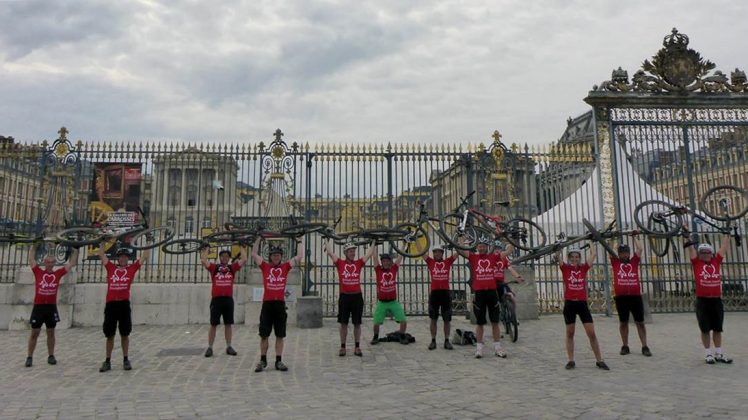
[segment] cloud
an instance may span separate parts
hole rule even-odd
[[[8,60],[17,60],[40,49],[53,49],[64,45],[89,43],[106,38],[120,36],[126,28],[129,11],[126,6],[126,2],[91,2],[73,1],[51,2],[40,0],[29,0],[25,1],[0,1],[0,19],[3,23],[3,29],[0,33],[0,43],[5,51]]]
[[[162,3],[144,0],[137,2],[0,2],[0,19],[10,25],[0,35],[0,93],[5,99],[0,107],[1,134],[30,139],[50,137],[65,123],[74,135],[87,139],[122,138],[246,139],[267,140],[278,126],[293,139],[342,142],[363,141],[487,141],[495,128],[503,131],[506,141],[553,142],[563,131],[566,118],[588,110],[582,100],[592,86],[608,78],[612,69],[622,65],[631,74],[660,47],[662,38],[674,25],[690,36],[693,46],[724,71],[746,66],[747,46],[743,43],[726,43],[724,39],[745,39],[748,31],[742,20],[748,6],[722,0],[707,4],[694,1],[664,2],[630,1],[624,9],[618,2],[549,1],[421,2],[390,1],[371,3],[284,1],[192,1]],[[712,17],[709,25],[700,18],[706,12]],[[717,8],[731,12],[714,14]]]

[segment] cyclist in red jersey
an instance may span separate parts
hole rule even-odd
[[[473,309],[477,324],[476,331],[477,345],[475,357],[482,358],[484,343],[484,327],[487,323],[486,311],[491,324],[494,349],[494,353],[497,357],[506,358],[507,354],[501,345],[501,336],[499,326],[499,301],[494,274],[495,268],[500,258],[498,254],[488,252],[491,239],[486,237],[479,237],[477,245],[477,253],[457,250],[457,253],[469,261],[472,279],[473,299]]]
[[[641,242],[634,236],[634,253],[632,257],[630,247],[624,243],[618,246],[618,258],[610,256],[613,274],[614,298],[619,318],[619,332],[622,340],[621,355],[626,355],[631,352],[628,345],[629,325],[629,314],[633,316],[642,347],[642,354],[650,358],[652,354],[647,344],[640,276],[639,266],[643,249]]]
[[[560,250],[556,255],[563,278],[565,303],[563,311],[566,328],[566,347],[568,359],[566,370],[575,368],[574,353],[574,341],[576,317],[579,316],[589,340],[591,347],[596,358],[596,367],[605,370],[610,370],[602,357],[598,340],[595,333],[592,316],[587,302],[586,283],[587,273],[595,259],[595,249],[591,247],[584,264],[581,264],[581,251],[577,249],[570,249],[567,253],[568,263],[564,262]]]
[[[242,244],[238,261],[231,264],[231,252],[227,250],[220,251],[218,264],[208,262],[209,247],[204,248],[200,255],[201,264],[210,274],[212,284],[210,308],[210,325],[208,333],[208,347],[205,353],[205,357],[211,357],[213,353],[213,345],[218,327],[222,317],[224,324],[224,335],[226,343],[226,354],[236,357],[237,353],[232,346],[232,326],[234,322],[234,282],[236,274],[246,263],[248,258],[247,247]]]
[[[348,323],[350,318],[354,326],[354,355],[361,357],[363,355],[360,346],[361,328],[364,303],[361,288],[361,276],[362,268],[375,252],[375,245],[371,246],[363,258],[355,259],[357,245],[349,242],[343,246],[344,259],[339,258],[332,250],[326,238],[323,242],[323,249],[334,264],[338,273],[340,289],[337,320],[339,324],[340,345],[339,356],[346,356],[346,343],[348,331]]]
[[[430,277],[430,291],[428,303],[428,310],[430,321],[430,325],[431,341],[428,347],[429,351],[436,349],[437,322],[440,311],[443,322],[444,342],[443,347],[451,351],[453,347],[449,340],[450,334],[450,327],[452,315],[452,301],[450,292],[450,275],[452,266],[458,257],[454,255],[444,258],[445,248],[440,246],[437,246],[432,249],[431,256],[427,253],[422,256],[423,261],[426,263]],[[419,252],[421,251],[420,245],[416,240],[416,247]]]
[[[31,333],[28,343],[28,351],[25,366],[32,367],[33,355],[41,329],[42,324],[46,326],[48,356],[47,363],[54,366],[57,362],[54,353],[56,340],[55,335],[55,328],[59,318],[57,307],[57,294],[62,277],[68,273],[77,263],[78,250],[74,249],[65,265],[61,268],[54,270],[56,260],[54,256],[49,254],[44,257],[43,268],[39,267],[36,260],[37,245],[35,242],[29,250],[29,264],[35,279],[35,290],[34,303],[30,317]]]
[[[713,246],[707,243],[700,243],[697,249],[695,244],[688,243],[684,244],[688,251],[695,279],[696,299],[696,313],[698,325],[701,333],[701,340],[705,350],[705,362],[709,364],[722,363],[729,364],[733,361],[722,351],[722,340],[724,313],[724,306],[721,298],[722,290],[722,284],[721,265],[728,251],[730,243],[730,235],[724,235],[719,248],[715,254]],[[687,229],[684,225],[684,241],[689,237]],[[712,342],[714,346],[714,354],[711,348]]]
[[[400,343],[405,345],[410,344],[406,335],[407,321],[404,310],[397,298],[397,277],[403,256],[399,255],[394,263],[390,254],[385,254],[377,255],[376,252],[373,256],[374,268],[376,274],[377,292],[377,305],[373,315],[373,337],[370,343],[372,346],[378,344],[380,327],[383,323],[388,313],[392,315],[395,321],[399,323]]]
[[[135,275],[139,269],[149,262],[150,250],[141,251],[141,258],[133,263],[129,264],[132,253],[128,248],[119,248],[115,255],[117,264],[110,261],[104,251],[104,246],[99,246],[97,253],[107,272],[107,287],[106,302],[104,314],[103,331],[106,338],[106,358],[99,370],[101,372],[111,371],[111,356],[114,345],[114,339],[117,329],[119,330],[123,355],[123,370],[132,370],[132,365],[128,358],[129,346],[129,336],[132,330],[131,306],[130,301],[130,289]]]
[[[272,330],[276,333],[275,350],[276,354],[275,369],[281,371],[287,371],[288,367],[282,360],[287,323],[287,314],[285,304],[285,293],[289,273],[295,267],[299,265],[304,254],[304,247],[301,240],[296,239],[296,255],[282,263],[283,252],[282,248],[271,246],[269,250],[269,261],[265,261],[258,253],[260,241],[258,238],[253,244],[251,256],[262,272],[264,292],[259,327],[261,359],[255,368],[255,372],[262,372],[267,366],[267,354],[269,346],[269,337]]]

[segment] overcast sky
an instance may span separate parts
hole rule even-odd
[[[486,141],[495,128],[502,132],[506,141],[547,143],[560,137],[566,120],[589,109],[582,100],[593,85],[609,78],[612,68],[622,66],[632,74],[661,47],[662,38],[675,26],[691,38],[691,46],[727,73],[737,67],[748,68],[748,3],[741,1],[570,1],[373,1],[369,2],[251,1],[0,1],[0,134],[26,141],[54,138],[60,125],[67,126],[75,140],[149,139],[226,140],[267,140],[278,126],[286,133],[286,140],[350,142],[357,141],[430,142]]]

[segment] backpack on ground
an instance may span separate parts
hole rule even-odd
[[[463,345],[473,345],[477,342],[477,338],[472,331],[464,331],[459,329],[455,329],[453,333],[452,340],[452,344]]]

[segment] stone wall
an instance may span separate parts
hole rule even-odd
[[[208,324],[211,287],[209,283],[192,284],[176,283],[141,283],[135,282],[131,289],[132,315],[134,324],[168,325],[181,324]],[[68,328],[72,326],[98,326],[102,325],[105,302],[106,285],[99,283],[86,283],[76,284],[76,271],[74,270],[63,278],[58,293],[58,309],[61,320],[56,328]],[[34,289],[34,278],[29,268],[24,268],[19,271],[15,284],[0,284],[0,329],[21,330],[30,328],[28,322],[33,305]],[[257,268],[249,269],[248,284],[237,284],[234,290],[235,308],[234,317],[236,323],[258,324],[261,305],[261,301],[254,301],[254,288],[262,288],[261,273]],[[300,292],[301,272],[296,268],[289,276],[288,289]],[[295,302],[290,298],[287,302],[290,326],[296,323]]]

